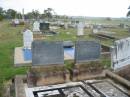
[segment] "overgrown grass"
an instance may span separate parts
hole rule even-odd
[[[17,74],[25,74],[27,69],[27,67],[22,67],[18,68],[14,67],[13,57],[14,55],[14,48],[20,46],[22,46],[22,36],[20,32],[21,32],[24,27],[25,26],[14,27],[10,26],[8,21],[2,21],[4,22],[0,22],[0,88],[2,88],[3,83],[12,78]]]

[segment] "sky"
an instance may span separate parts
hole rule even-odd
[[[25,13],[30,12],[34,9],[37,10],[39,10],[42,14],[44,10],[48,8],[53,8],[55,12],[59,15],[77,16],[81,16],[98,17],[126,17],[127,11],[128,13],[128,8],[130,4],[130,0],[0,0],[0,6],[4,8],[5,9],[9,9],[9,8],[17,10],[18,12],[22,12],[23,7]]]

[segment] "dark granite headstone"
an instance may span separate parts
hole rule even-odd
[[[40,29],[41,31],[45,30],[49,30],[49,23],[40,23]]]
[[[94,41],[77,41],[75,47],[75,61],[76,63],[80,63],[89,61],[98,59],[100,56],[100,52],[101,48],[100,44]]]
[[[58,65],[56,64],[63,65],[64,63],[64,55],[63,42],[56,42],[40,41],[34,41],[32,44],[32,64],[33,66],[42,65],[51,65],[53,64]]]

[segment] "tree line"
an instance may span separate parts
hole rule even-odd
[[[53,9],[52,8],[48,8],[44,10],[43,9],[43,13],[41,13],[37,10],[32,10],[32,11],[25,14],[24,13],[24,18],[27,19],[36,19],[51,18],[55,17],[59,18],[63,18],[61,17],[67,18],[67,16],[61,16],[57,15]],[[19,12],[13,9],[9,9],[5,10],[1,7],[0,8],[0,21],[4,19],[16,19],[14,18],[22,19],[22,13]]]

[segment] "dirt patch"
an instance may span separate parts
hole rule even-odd
[[[50,67],[38,67],[34,68],[32,67],[28,73],[28,79],[27,77],[29,86],[33,86],[32,85],[34,86],[47,85],[55,84],[64,83],[66,80],[66,72],[64,67],[62,66],[57,66],[59,67],[55,66],[50,66],[52,67],[48,66]]]
[[[94,61],[96,62],[92,61],[94,62],[89,62],[85,64],[80,64],[75,67],[81,72],[84,72],[92,74],[99,73],[101,73],[104,68],[104,67],[101,63],[100,61]]]

